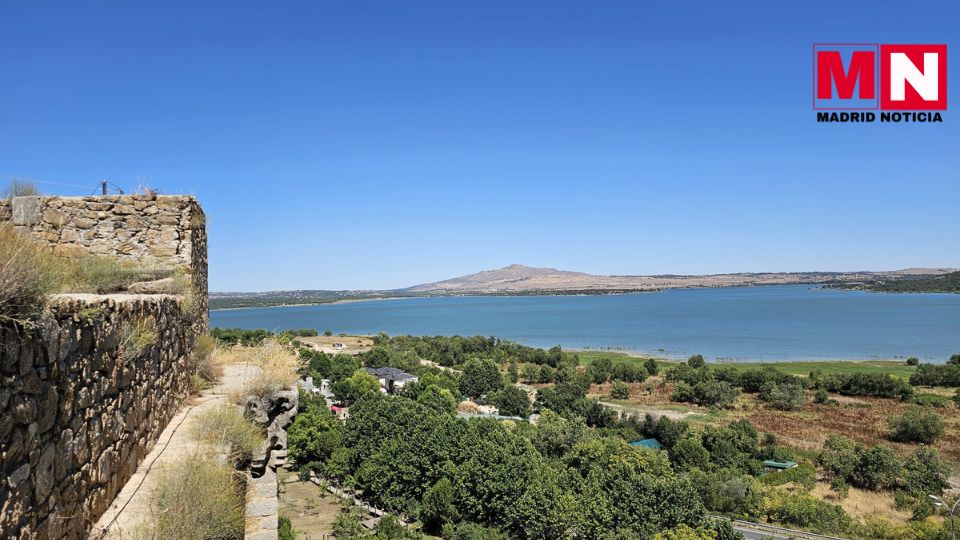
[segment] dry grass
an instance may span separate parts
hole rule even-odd
[[[60,283],[60,275],[54,259],[45,248],[15,230],[11,224],[3,222],[0,226],[0,319],[25,321],[36,317],[41,311],[45,303],[46,295],[56,290]]]
[[[234,392],[231,396],[234,402],[242,405],[245,400],[246,396],[253,395],[264,397],[289,388],[296,382],[301,359],[288,348],[268,339],[258,346],[252,347],[236,346],[228,348],[218,348],[214,350],[214,361],[222,365],[227,364],[248,364],[258,368],[257,374],[247,381],[238,392]]]
[[[820,405],[808,404],[796,411],[779,411],[767,408],[759,409],[746,416],[758,429],[777,434],[784,444],[803,449],[819,449],[829,435],[843,435],[868,445],[885,444],[894,448],[901,457],[911,453],[916,449],[916,445],[892,442],[887,438],[889,431],[889,419],[903,414],[910,404],[890,399],[859,397],[856,403],[832,405]],[[934,445],[947,461],[960,462],[960,419],[955,408],[948,408],[936,411],[944,418],[945,432]]]
[[[147,524],[135,536],[145,539],[164,540],[175,540],[242,539],[244,535],[244,494],[243,483],[239,474],[228,466],[200,454],[186,456],[158,472],[158,480],[151,497],[151,513]]]
[[[3,196],[5,198],[12,199],[13,197],[28,196],[32,196],[41,195],[35,184],[31,182],[18,179],[11,179],[4,191]]]
[[[847,497],[840,499],[834,491],[830,490],[829,483],[819,481],[810,494],[834,504],[840,504],[848,514],[856,518],[871,516],[872,517],[881,517],[894,522],[901,523],[909,521],[912,515],[911,510],[897,510],[892,493],[880,491],[869,491],[850,487]]]
[[[173,271],[168,267],[147,261],[122,261],[109,257],[91,254],[69,255],[57,255],[47,246],[18,231],[10,223],[0,223],[0,319],[28,321],[38,317],[45,304],[46,294],[61,292],[98,293],[102,294],[122,291],[135,282],[152,280],[170,276]]]
[[[194,342],[189,358],[188,369],[191,371],[193,391],[198,392],[218,382],[223,375],[223,364],[217,362],[214,357],[215,345],[213,338],[208,335],[197,336]]]
[[[226,404],[221,406],[207,410],[197,418],[197,422],[193,427],[194,435],[197,439],[217,447],[226,445],[229,449],[228,453],[230,460],[236,464],[242,464],[247,462],[260,445],[263,438],[261,430],[245,419],[239,408],[233,405]]]
[[[158,337],[157,325],[155,319],[151,316],[137,317],[131,320],[124,322],[121,331],[121,340],[119,346],[119,350],[122,357],[126,362],[132,361],[143,353],[148,348],[156,344]]]

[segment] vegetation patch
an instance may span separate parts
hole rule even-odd
[[[194,434],[197,439],[208,443],[216,447],[226,447],[231,462],[240,465],[248,462],[254,451],[258,449],[263,437],[262,431],[244,418],[238,406],[226,404],[206,411],[199,416],[194,428]]]
[[[138,536],[142,538],[199,540],[220,539],[227,540],[242,539],[244,535],[244,487],[239,474],[231,468],[201,454],[188,455],[158,472],[158,482],[151,496],[151,512],[145,529]]]
[[[151,316],[140,316],[124,322],[121,328],[121,337],[119,345],[119,352],[124,361],[131,362],[139,356],[150,347],[156,344],[158,337],[157,325],[155,319]]]

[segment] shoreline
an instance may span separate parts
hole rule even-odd
[[[906,358],[824,358],[814,359],[808,358],[786,359],[726,359],[718,360],[705,357],[706,364],[715,365],[735,365],[807,363],[856,363],[901,364],[905,365]],[[635,350],[591,348],[563,348],[563,352],[578,353],[619,355],[631,358],[642,359],[653,359],[657,361],[676,363],[685,363],[688,358],[681,355],[672,356],[661,353],[647,353]],[[938,364],[943,362],[933,362],[929,360],[925,363]],[[547,347],[537,347],[547,351]]]

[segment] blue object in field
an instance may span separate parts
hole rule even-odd
[[[630,442],[628,446],[635,447],[640,447],[652,449],[657,450],[661,449],[661,444],[656,439],[651,438]]]

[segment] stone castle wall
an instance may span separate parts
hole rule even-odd
[[[52,300],[48,318],[40,326],[28,329],[0,325],[0,439],[3,483],[0,487],[0,538],[83,538],[133,473],[188,394],[188,358],[194,339],[192,328],[185,323],[180,298],[166,295],[60,295]]]
[[[0,538],[84,538],[134,472],[189,393],[189,361],[194,341],[207,327],[207,246],[204,214],[194,197],[134,195],[72,198],[37,196],[0,200],[0,218],[64,255],[90,252],[172,270],[189,278],[190,293],[179,296],[163,294],[67,294],[51,297],[44,317],[28,328],[0,321]]]
[[[55,252],[66,254],[92,253],[140,263],[166,266],[184,272],[191,281],[198,320],[197,331],[204,331],[207,323],[207,243],[204,212],[194,197],[144,194],[82,197],[26,196],[0,201],[0,222],[9,221],[18,229],[51,246]]]

